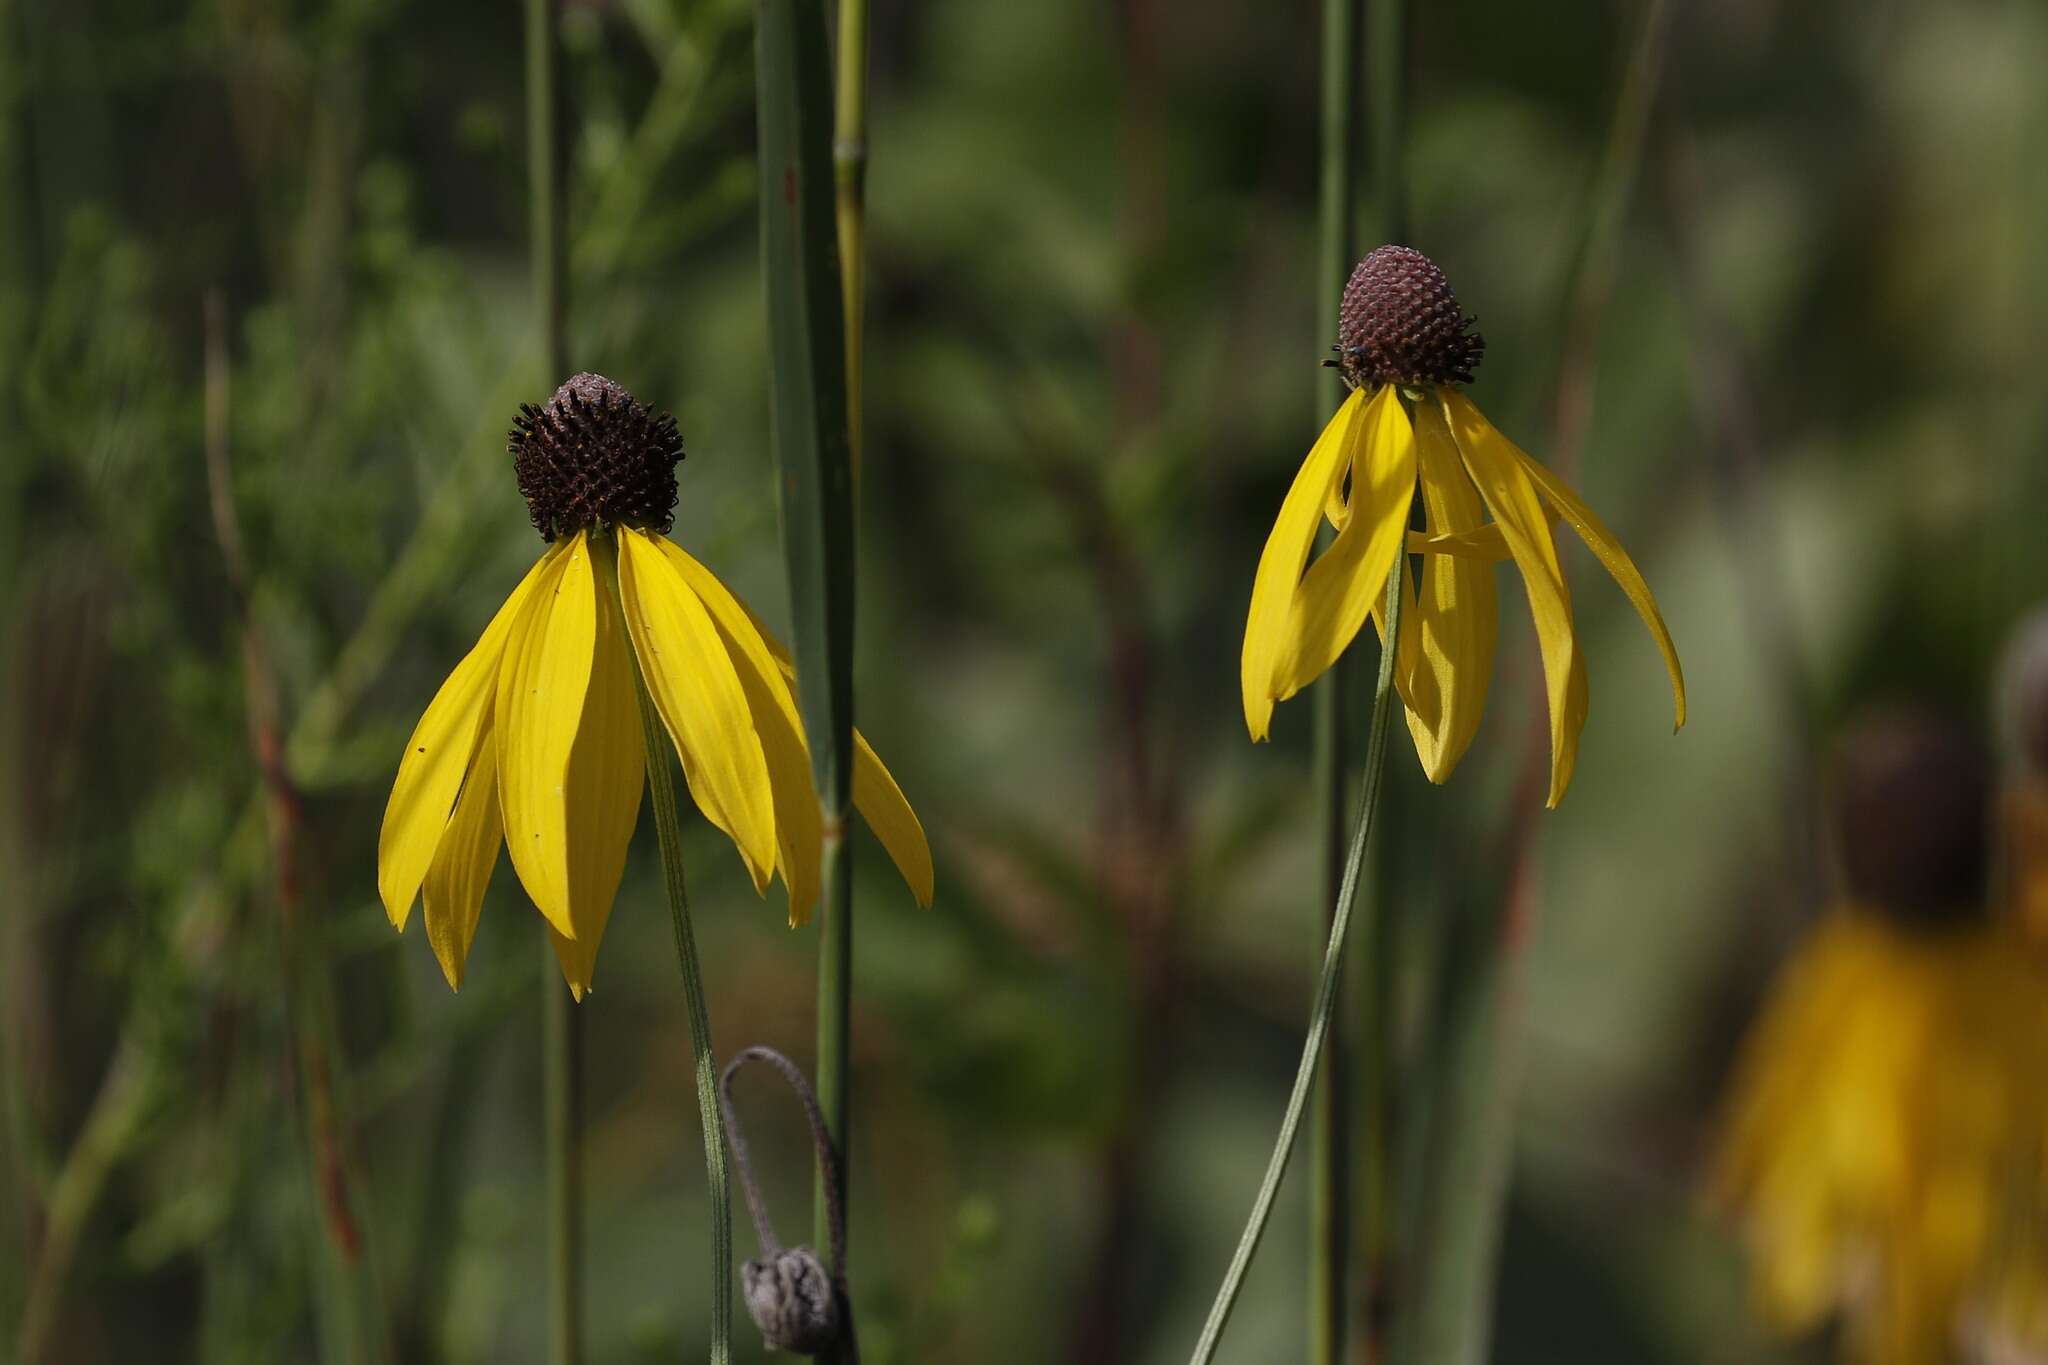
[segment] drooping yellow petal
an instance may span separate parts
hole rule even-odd
[[[1556,474],[1509,443],[1542,497],[1577,533],[1623,590],[1654,639],[1667,669],[1674,696],[1675,728],[1682,728],[1686,718],[1686,694],[1681,664],[1650,588],[1622,546],[1587,504]]]
[[[666,539],[628,529],[620,534],[620,581],[631,637],[652,699],[678,751],[691,794],[706,817],[734,841],[759,891],[764,891],[776,865],[775,810],[769,771],[754,718],[730,652],[701,599],[655,542]]]
[[[503,842],[497,790],[497,747],[486,730],[446,831],[422,886],[422,902],[426,936],[451,988],[460,990],[482,903]]]
[[[1360,420],[1368,400],[1363,388],[1348,397],[1321,433],[1289,489],[1261,555],[1254,582],[1241,657],[1241,683],[1244,712],[1250,736],[1255,742],[1267,739],[1275,699],[1272,683],[1286,646],[1295,593],[1327,503],[1351,462],[1352,448],[1362,429]]]
[[[1423,768],[1433,782],[1444,782],[1467,750],[1477,730],[1489,689],[1497,630],[1497,597],[1493,564],[1473,558],[1433,555],[1423,558],[1416,604],[1417,692],[1422,691],[1419,675],[1428,675],[1438,711],[1427,718],[1411,708],[1408,721]],[[1456,446],[1439,410],[1425,403],[1417,415],[1418,474],[1430,532],[1457,535],[1472,533],[1482,522],[1482,502],[1458,456]],[[1403,630],[1402,649],[1410,648],[1408,632]]]
[[[917,905],[928,908],[934,900],[935,882],[933,860],[923,826],[892,775],[857,729],[851,794],[856,809],[875,834],[911,890]]]
[[[853,735],[855,750],[851,792],[856,811],[868,822],[920,906],[928,908],[934,900],[935,880],[933,859],[923,826],[897,783],[857,726]],[[796,675],[793,658],[775,637],[764,630],[762,635],[783,674],[786,684],[793,689]]]
[[[512,626],[536,583],[550,573],[564,546],[551,547],[528,572],[497,611],[477,643],[444,681],[407,742],[387,805],[379,838],[378,865],[379,892],[392,925],[402,930],[449,822],[492,708],[504,648]]]
[[[640,807],[645,779],[645,749],[627,624],[620,610],[616,548],[600,541],[590,546],[596,579],[593,647],[583,712],[567,767],[568,915],[574,935],[557,932],[550,917],[550,938],[572,993],[580,1001],[591,987],[595,959],[614,903]]]
[[[1416,457],[1413,427],[1396,387],[1388,384],[1368,403],[1361,420],[1361,438],[1353,444],[1351,513],[1345,527],[1327,551],[1311,565],[1295,593],[1286,638],[1269,685],[1272,698],[1285,701],[1324,672],[1349,645],[1377,602],[1383,601],[1395,558],[1403,549],[1416,482]]]
[[[526,892],[551,925],[566,936],[575,935],[570,909],[568,768],[584,710],[596,636],[597,595],[587,534],[579,531],[549,563],[547,571],[537,579],[506,639],[492,719],[498,751],[501,814],[510,858]]]
[[[857,727],[853,735],[855,751],[851,787],[855,809],[868,823],[922,908],[931,906],[935,893],[934,863],[925,830],[896,781]],[[713,588],[737,609],[775,665],[783,684],[781,699],[800,742],[804,737],[793,694],[796,674],[793,656],[742,602],[727,591],[709,572],[676,547],[673,554],[690,564],[705,586],[707,605]],[[818,848],[813,841],[810,856],[811,900],[803,902],[805,920],[816,895]],[[807,795],[814,823],[818,817],[810,779],[806,743],[801,790]],[[796,892],[792,890],[793,907],[797,902]]]
[[[740,687],[758,737],[770,785],[776,841],[774,867],[781,872],[789,900],[789,921],[793,927],[808,920],[817,902],[820,850],[820,818],[800,717],[781,671],[751,614],[714,574],[666,537],[648,537],[670,569],[697,599],[712,623]]]
[[[1447,422],[1466,467],[1501,532],[1525,584],[1537,632],[1548,694],[1552,757],[1551,778],[1546,804],[1554,809],[1568,787],[1576,762],[1578,740],[1587,708],[1587,685],[1576,643],[1569,592],[1542,505],[1516,451],[1460,392],[1446,388],[1438,390]]]

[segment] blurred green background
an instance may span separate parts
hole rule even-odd
[[[528,282],[520,13],[502,2],[0,0],[0,999],[7,1122],[0,1143],[0,1359],[39,1294],[50,1362],[336,1359],[319,1300],[352,1233],[398,1360],[538,1361],[543,1332],[537,917],[501,866],[462,994],[450,995],[420,934],[393,935],[374,893],[375,833],[404,735],[538,548],[503,450],[515,405],[549,394]],[[1292,1073],[1319,937],[1306,701],[1254,749],[1238,714],[1237,650],[1259,545],[1315,430],[1318,5],[1110,0],[876,3],[859,719],[924,817],[939,862],[939,904],[920,913],[870,844],[860,851],[853,1267],[869,1362],[1181,1359],[1235,1239]],[[1501,428],[1571,477],[1639,558],[1688,665],[1693,720],[1675,739],[1656,653],[1589,555],[1568,549],[1594,697],[1578,778],[1562,810],[1522,820],[1536,670],[1517,585],[1487,726],[1449,788],[1429,788],[1398,735],[1386,866],[1403,963],[1441,961],[1513,886],[1526,935],[1493,1020],[1517,1112],[1492,1357],[1501,1362],[1765,1361],[1732,1239],[1700,1210],[1697,1174],[1731,1047],[1775,960],[1827,886],[1813,827],[1815,754],[1849,707],[1906,690],[1981,714],[2002,632],[2044,592],[2048,393],[2037,377],[2048,294],[2048,11],[2037,3],[1747,0],[1664,9],[1459,0],[1417,7],[1410,36],[1412,241],[1441,263],[1490,342],[1473,394]],[[754,204],[751,7],[742,0],[593,0],[568,6],[572,356],[678,416],[687,452],[675,535],[773,619],[784,621]],[[634,1363],[702,1354],[704,1178],[684,1018],[645,820],[588,1001],[591,1360]],[[815,937],[754,896],[729,846],[692,816],[690,869],[721,1055],[760,1042],[809,1058]],[[1228,1360],[1299,1358],[1306,1208],[1297,1167],[1224,1349]],[[807,1225],[808,1153],[787,1097],[751,1080],[740,1095],[786,1237]],[[1398,1037],[1426,1036],[1435,998],[1402,971]],[[287,991],[330,1026],[295,1054]],[[282,876],[266,830],[266,791],[295,853]],[[310,967],[286,969],[285,919],[303,925]],[[246,570],[224,551],[218,502],[231,506]]]

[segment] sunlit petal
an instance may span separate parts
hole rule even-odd
[[[1383,600],[1395,557],[1402,552],[1416,481],[1414,429],[1395,387],[1388,385],[1368,405],[1361,421],[1362,437],[1353,447],[1351,517],[1329,549],[1309,567],[1295,594],[1287,637],[1270,684],[1271,695],[1280,701],[1289,698],[1327,669],[1353,640],[1376,602]]]
[[[660,546],[666,538],[628,529],[620,533],[620,583],[632,640],[652,699],[678,751],[691,794],[708,819],[732,838],[759,890],[765,890],[777,862],[776,815],[769,770],[753,713],[729,648],[700,597]]]
[[[921,907],[931,905],[935,892],[934,864],[925,830],[899,786],[858,727],[853,734],[855,751],[851,787],[855,808],[868,823]],[[690,560],[695,570],[743,616],[781,675],[783,704],[801,740],[801,723],[794,703],[795,663],[789,651],[740,600],[728,593],[706,569]],[[812,790],[807,767],[801,785],[806,794]],[[813,897],[815,893],[816,849],[811,861]],[[678,548],[673,552],[685,561],[689,557]],[[804,902],[807,919],[810,902]],[[810,807],[816,820],[815,801]]]
[[[645,781],[645,749],[627,627],[619,609],[612,546],[592,545],[596,581],[593,645],[583,712],[567,767],[568,910],[573,936],[557,932],[550,916],[551,940],[571,991],[580,1001],[591,986],[596,956],[615,900],[640,807]]]
[[[579,532],[548,563],[507,635],[495,701],[493,724],[499,749],[499,791],[507,848],[522,885],[550,924],[567,936],[575,935],[570,909],[568,767],[584,712],[597,629],[597,595],[587,534]]]
[[[1570,599],[1552,536],[1536,491],[1515,451],[1461,393],[1445,388],[1440,393],[1447,422],[1466,467],[1500,530],[1524,581],[1537,632],[1548,694],[1552,762],[1547,804],[1555,808],[1568,786],[1575,766],[1579,734],[1586,711],[1587,687],[1575,637]]]
[[[1543,499],[1573,528],[1622,589],[1656,642],[1668,673],[1674,697],[1675,728],[1683,727],[1686,717],[1686,695],[1682,669],[1672,641],[1650,589],[1625,550],[1595,513],[1559,476],[1518,449],[1514,449]]]
[[[654,541],[665,559],[702,603],[729,655],[758,733],[771,784],[777,842],[777,862],[788,897],[789,922],[793,927],[809,920],[817,902],[821,838],[820,815],[799,713],[781,669],[750,612],[713,573],[673,542],[663,538]]]
[[[1478,729],[1490,685],[1497,628],[1497,600],[1494,565],[1483,560],[1432,554],[1422,559],[1415,614],[1420,655],[1416,672],[1427,675],[1439,710],[1428,718],[1411,709],[1410,726],[1424,770],[1433,782],[1444,782],[1467,750]],[[1482,522],[1482,501],[1465,470],[1440,411],[1425,403],[1417,414],[1418,474],[1430,532],[1462,536],[1473,532]],[[1408,631],[1403,630],[1402,648],[1409,648]],[[1419,678],[1410,685],[1422,692]]]
[[[1255,577],[1241,657],[1241,683],[1244,712],[1251,738],[1258,742],[1267,739],[1274,702],[1273,680],[1287,643],[1294,596],[1327,503],[1350,463],[1367,397],[1363,389],[1354,391],[1328,423],[1293,480],[1263,550]]]
[[[933,860],[923,826],[892,775],[857,729],[851,794],[856,809],[874,833],[911,890],[916,903],[925,908],[932,904],[935,888]]]
[[[492,709],[502,656],[512,627],[535,584],[552,573],[563,546],[551,547],[526,574],[494,615],[478,642],[449,675],[423,714],[406,746],[387,805],[379,838],[378,859],[379,892],[391,923],[402,930],[448,824]]]
[[[421,897],[427,938],[451,988],[460,989],[483,900],[503,842],[497,790],[497,747],[487,732],[479,746],[444,836],[424,880]]]

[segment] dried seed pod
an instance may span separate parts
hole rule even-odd
[[[781,1250],[764,1259],[750,1260],[742,1266],[743,1295],[750,1314],[769,1347],[805,1355],[818,1355],[838,1341],[841,1328],[837,1297],[831,1277],[815,1253],[806,1247]]]

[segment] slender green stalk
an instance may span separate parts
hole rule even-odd
[[[1383,242],[1403,242],[1409,231],[1409,210],[1405,155],[1406,95],[1406,0],[1369,0],[1367,44],[1370,66],[1368,91],[1372,173],[1378,233]]]
[[[559,0],[525,0],[530,245],[535,301],[542,325],[544,361],[555,383],[567,377],[567,236],[565,224],[568,138],[566,113],[561,98],[562,57],[559,40]]]
[[[845,370],[850,465],[857,490],[863,437],[864,272],[868,10],[866,0],[840,0],[833,152],[836,218],[844,310]],[[839,1190],[828,1196],[824,1169],[817,1172],[814,1199],[814,1238],[819,1247],[844,1243],[844,1209],[850,1092],[847,1085],[853,933],[850,863],[843,810],[838,826],[828,825],[822,851],[822,923],[817,997],[821,1101],[839,1156]],[[845,1273],[834,1251],[833,1272]],[[839,1228],[832,1227],[835,1203],[839,1211]],[[844,568],[849,582],[854,568],[850,561]]]
[[[864,301],[865,184],[867,171],[867,105],[868,0],[840,0],[838,19],[838,55],[833,151],[836,198],[836,217],[843,292],[848,418],[856,480],[858,476],[863,427],[863,389],[862,378]]]
[[[1191,1365],[1204,1365],[1212,1359],[1266,1225],[1294,1145],[1310,1088],[1330,1029],[1346,935],[1356,899],[1362,864],[1374,825],[1391,729],[1394,649],[1390,645],[1382,650],[1375,690],[1357,825],[1348,853],[1300,1063],[1275,1145],[1247,1224],[1191,1358]],[[1384,609],[1387,641],[1398,639],[1405,555],[1398,556],[1389,574]]]
[[[580,1010],[570,998],[551,944],[542,937],[539,984],[543,1000],[543,1035],[545,1154],[548,1184],[547,1230],[548,1358],[550,1365],[575,1365],[582,1360],[583,1316],[582,1226],[583,1184],[581,1136],[583,1044]]]
[[[633,658],[633,671],[642,724],[648,790],[653,810],[676,951],[691,1028],[694,1069],[704,1141],[711,1220],[711,1365],[727,1365],[731,1357],[731,1269],[733,1261],[727,1137],[720,1103],[706,990],[688,902],[674,774],[674,748],[650,696],[638,660]],[[601,591],[609,594],[622,620],[625,607],[619,595],[616,542],[608,536],[592,538],[592,560]]]
[[[1312,1365],[1337,1365],[1344,1355],[1351,1197],[1349,1085],[1349,1041],[1342,1028],[1333,1031],[1315,1091],[1311,1124],[1308,1358]],[[1319,257],[1315,285],[1322,336],[1336,338],[1343,287],[1355,255],[1360,0],[1324,0]],[[1319,896],[1326,934],[1332,929],[1344,873],[1348,772],[1345,704],[1350,693],[1349,662],[1342,656],[1315,688],[1315,782],[1318,795],[1322,877]],[[1317,420],[1326,420],[1343,399],[1340,371],[1324,368],[1317,386]]]
[[[1362,946],[1371,980],[1363,999],[1357,1148],[1361,1197],[1360,1236],[1367,1306],[1361,1359],[1376,1361],[1384,1357],[1383,1321],[1394,1235],[1392,1172],[1395,1162],[1393,1010],[1398,982],[1396,925],[1392,913],[1378,913]],[[1406,91],[1406,0],[1369,0],[1367,45],[1371,67],[1368,92],[1376,234],[1382,242],[1407,243],[1410,233],[1405,153]],[[1371,895],[1380,906],[1391,905],[1398,860],[1384,855],[1375,862]]]
[[[823,826],[817,1090],[843,1174],[850,1171],[849,999],[853,952],[851,869],[846,843],[851,821],[853,588],[855,573],[846,309],[835,229],[832,144],[834,105],[830,50],[821,0],[758,0],[757,79],[763,260],[772,358],[773,435],[779,465],[799,704],[810,746]],[[815,1195],[820,1244],[825,1244],[826,1201],[821,1169]],[[857,38],[847,69],[864,57],[865,38]],[[862,96],[857,86],[848,96],[857,117]]]
[[[581,1015],[568,996],[550,945],[543,942],[539,967],[543,1007],[544,1117],[548,1197],[547,1239],[548,1359],[551,1365],[579,1365],[583,1357],[583,1187],[581,1131],[584,1052]],[[531,256],[535,302],[542,329],[542,349],[549,383],[559,382],[568,372],[566,260],[566,122],[561,97],[561,68],[557,0],[525,0]]]

